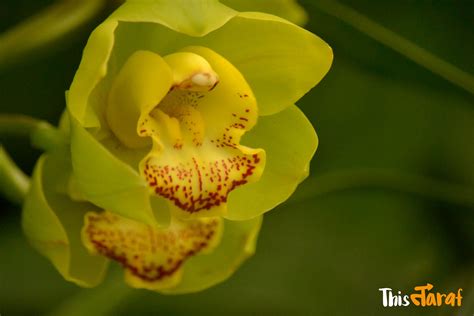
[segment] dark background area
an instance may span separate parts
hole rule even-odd
[[[20,228],[20,209],[0,199],[0,315],[44,314],[75,302],[90,308],[88,315],[103,313],[107,305],[114,305],[113,314],[128,315],[205,315],[449,315],[470,316],[474,314],[474,213],[471,193],[474,185],[474,99],[473,95],[319,9],[316,1],[300,1],[307,11],[310,19],[306,27],[329,43],[335,52],[334,64],[327,77],[298,103],[314,125],[320,140],[320,145],[313,161],[311,174],[291,200],[266,215],[256,254],[229,280],[204,292],[181,296],[167,296],[145,291],[130,291],[123,285],[111,287],[107,284],[93,290],[83,290],[63,280],[50,263],[38,254],[27,243]],[[474,2],[455,0],[383,0],[353,0],[342,2],[382,25],[469,73],[474,74]],[[56,123],[65,106],[64,97],[80,61],[81,53],[90,32],[113,8],[112,3],[94,20],[52,50],[0,71],[0,112],[26,114]],[[416,286],[432,282],[438,292],[451,292],[463,287],[463,308],[383,308],[379,288],[390,287],[408,294]],[[0,30],[5,30],[53,1],[3,0],[0,6]],[[40,152],[29,148],[28,140],[11,137],[2,140],[6,148],[22,169],[30,173]]]

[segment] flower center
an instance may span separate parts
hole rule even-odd
[[[203,119],[197,107],[197,99],[204,97],[204,93],[184,91],[180,88],[174,88],[168,94],[150,114],[157,124],[161,135],[161,141],[174,148],[181,149],[186,144],[188,145],[201,146],[204,140],[205,128]]]
[[[198,107],[200,99],[205,97],[207,93],[214,89],[218,83],[218,76],[206,60],[202,57],[196,54],[187,52],[179,52],[163,57],[172,70],[173,76],[173,84],[166,96],[160,102],[151,112],[150,115],[155,121],[160,135],[161,142],[165,145],[177,149],[181,149],[186,144],[198,147],[203,144],[205,135],[205,124]],[[147,120],[143,121],[143,128],[139,131],[146,136],[153,136],[152,134],[158,131],[152,127],[151,129],[146,127]]]
[[[152,140],[152,149],[140,164],[140,170],[153,192],[169,200],[172,208],[179,215],[187,217],[197,214],[207,216],[221,215],[225,213],[228,194],[237,187],[259,179],[264,167],[266,153],[260,149],[252,149],[239,144],[243,134],[255,125],[258,117],[258,109],[253,93],[240,72],[222,57],[209,49],[201,47],[189,47],[180,52],[160,58],[164,63],[155,79],[155,90],[160,90],[152,98],[146,99],[147,103],[131,106],[139,109],[138,115],[130,110],[130,105],[122,100],[129,98],[133,102],[141,98],[115,95],[109,96],[109,106],[108,115],[110,125],[117,137],[132,146],[141,146],[147,138]],[[133,79],[122,79],[122,73],[133,77],[136,66],[132,55],[121,71],[116,80],[124,88],[119,90],[114,82],[111,93],[123,95],[130,86],[139,86],[133,82],[127,85],[122,83]],[[134,123],[127,132],[114,121],[115,117],[123,117],[127,112],[134,115],[129,115],[129,119],[137,118]],[[114,104],[110,100],[117,100],[120,104],[124,104],[122,109]],[[130,134],[134,125],[135,135]]]

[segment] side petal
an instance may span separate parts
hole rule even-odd
[[[82,244],[80,232],[83,224],[83,217],[86,212],[97,210],[94,206],[88,203],[76,203],[69,199],[66,195],[59,193],[64,187],[70,172],[70,162],[67,157],[67,151],[62,151],[41,157],[36,165],[29,194],[28,194],[23,208],[22,221],[23,230],[32,245],[43,255],[49,259],[64,278],[81,286],[86,287],[95,286],[101,282],[107,266],[107,261],[104,257],[90,255]]]
[[[99,127],[101,124],[101,119],[99,113],[101,105],[106,103],[105,100],[90,100],[91,94],[99,83],[108,73],[107,64],[114,45],[114,32],[118,24],[118,21],[107,20],[96,28],[92,33],[83,52],[83,57],[67,95],[67,107],[72,117],[86,127]]]
[[[157,219],[150,204],[150,200],[147,183],[134,169],[114,156],[95,139],[90,133],[80,126],[76,120],[71,118],[71,141],[72,163],[76,183],[83,196],[88,200],[102,208],[107,209],[126,217],[145,223],[152,225],[156,225]]]
[[[203,290],[226,280],[237,270],[244,261],[254,254],[259,231],[262,223],[263,218],[262,216],[246,221],[224,221],[224,231],[220,243],[211,253],[199,255],[191,258],[183,265],[183,276],[181,281],[178,286],[160,291],[166,294],[182,294],[196,292]]]
[[[246,145],[259,147],[265,150],[267,158],[265,169],[259,181],[238,188],[230,194],[228,201],[228,212],[225,217],[232,220],[239,220],[248,219],[262,214],[288,199],[302,180],[306,178],[309,172],[309,164],[316,150],[318,143],[317,136],[311,124],[302,112],[294,105],[279,113],[271,116],[260,117],[258,124],[249,132],[245,135],[242,141]]]

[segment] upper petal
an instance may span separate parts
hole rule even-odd
[[[259,1],[251,0],[221,0],[221,2],[238,11],[244,12],[248,11],[257,12],[263,12],[275,15],[286,19],[298,25],[303,25],[307,22],[308,18],[307,14],[304,9],[304,8],[299,5],[296,0],[257,0]]]
[[[157,23],[165,26],[174,31],[191,36],[200,37],[219,28],[237,13],[237,12],[222,4],[217,0],[175,0],[171,1],[167,0],[128,0],[125,4],[115,11],[111,17],[120,21],[137,22],[148,22]]]
[[[187,46],[198,45],[210,48],[226,58],[240,70],[251,86],[259,103],[261,116],[275,113],[294,103],[320,81],[327,72],[332,62],[332,52],[330,47],[317,36],[283,19],[263,13],[238,13],[215,1],[167,1],[135,0],[127,2],[93,32],[85,49],[81,64],[72,84],[68,100],[68,106],[73,116],[85,127],[98,127],[104,124],[103,114],[108,93],[112,80],[129,57],[137,50],[148,50],[163,56]]]

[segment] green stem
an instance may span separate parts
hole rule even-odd
[[[23,173],[16,165],[6,152],[0,144],[0,193],[10,201],[17,205],[21,205],[27,193],[29,185],[29,180],[28,176]]]
[[[296,202],[313,197],[320,196],[347,190],[366,188],[380,188],[403,193],[411,194],[427,198],[465,207],[474,208],[474,188],[447,182],[413,174],[406,174],[397,170],[373,168],[362,168],[358,169],[336,171],[310,178],[303,183],[301,189],[296,192],[292,200]]]
[[[56,146],[64,140],[60,132],[48,122],[27,116],[14,114],[0,114],[0,143],[2,139],[14,136],[17,137],[30,138],[33,146],[43,150],[48,150]]]
[[[474,76],[464,71],[403,37],[370,19],[364,15],[349,7],[335,0],[321,0],[310,3],[321,11],[328,15],[333,17],[360,31],[373,39],[394,50],[411,60],[456,85],[473,94],[474,94]]]
[[[29,178],[16,165],[3,148],[1,144],[1,140],[11,137],[17,137],[30,138],[32,145],[37,148],[45,150],[49,150],[54,148],[60,143],[64,141],[62,134],[47,122],[26,116],[20,115],[0,114],[0,193],[6,198],[14,204],[21,205],[27,192],[29,185]]]
[[[89,21],[99,13],[106,3],[106,0],[63,0],[57,2],[46,8],[36,15],[29,18],[0,35],[0,69],[22,61],[25,57],[37,55],[38,51],[48,49],[54,44],[66,39],[71,38],[71,33]]]
[[[0,114],[0,136],[12,136],[29,137],[32,131],[38,127],[43,121],[27,116],[22,115],[10,114]]]

